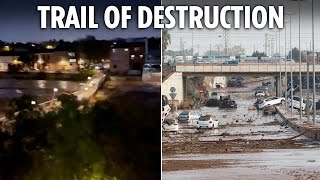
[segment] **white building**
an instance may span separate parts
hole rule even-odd
[[[7,72],[9,67],[7,66],[11,63],[13,63],[13,62],[18,60],[19,56],[1,56],[0,54],[0,72]]]

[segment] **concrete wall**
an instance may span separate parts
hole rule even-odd
[[[182,105],[184,97],[183,84],[183,78],[182,73],[176,72],[172,74],[171,75],[171,76],[166,79],[162,84],[162,89],[161,87],[162,94],[167,96],[170,101],[171,99],[171,98],[169,94],[170,92],[170,88],[175,86],[177,95],[176,94],[175,100],[177,100],[179,101],[179,105]]]

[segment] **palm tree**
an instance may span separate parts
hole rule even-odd
[[[164,57],[164,53],[168,46],[171,42],[171,37],[167,30],[164,29],[162,32],[162,54]]]

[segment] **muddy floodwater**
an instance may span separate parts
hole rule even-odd
[[[261,112],[251,108],[255,101],[253,88],[258,84],[256,83],[251,86],[236,91],[226,90],[227,91],[220,90],[219,95],[229,95],[238,103],[238,108],[234,109],[220,109],[216,107],[204,107],[192,111],[198,111],[203,114],[208,114],[213,116],[220,121],[220,125],[218,129],[196,129],[197,120],[194,120],[189,123],[179,123],[179,133],[167,132],[163,132],[163,179],[199,179],[203,180],[212,179],[239,179],[243,180],[254,179],[320,179],[320,143],[307,138],[304,135],[292,138],[300,134],[289,127],[282,123],[284,121],[277,115],[265,115]],[[181,110],[172,114],[173,117],[177,117]]]

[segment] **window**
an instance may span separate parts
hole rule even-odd
[[[113,65],[113,68],[116,69],[117,67],[117,65]]]
[[[125,49],[124,50],[124,51],[128,51],[128,48],[127,48]]]
[[[136,47],[135,46],[134,51],[138,51],[142,48],[139,47]]]
[[[210,116],[201,116],[199,119],[199,121],[206,121],[210,120]]]
[[[112,52],[115,53],[116,51],[116,49],[112,49]]]
[[[293,97],[293,100],[300,101],[299,97]]]

